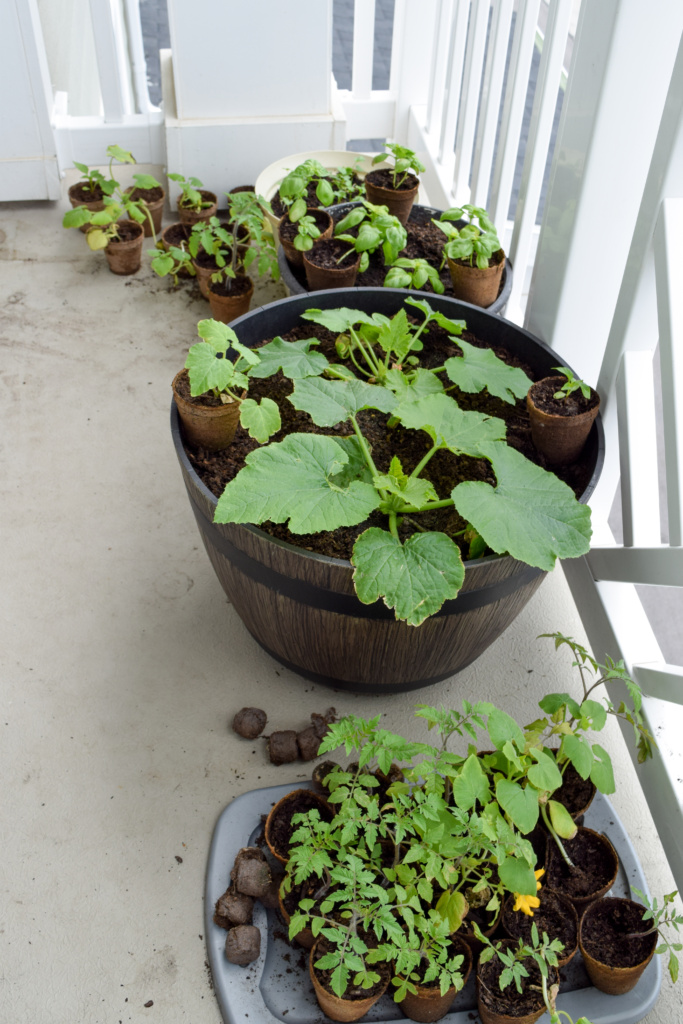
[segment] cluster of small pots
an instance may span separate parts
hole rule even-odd
[[[322,714],[314,713],[310,714],[311,724],[300,730],[278,730],[265,737],[269,759],[275,766],[298,761],[313,761],[318,755],[318,749],[329,728],[330,724],[336,720],[336,708],[330,707]],[[266,727],[267,719],[266,712],[259,708],[244,707],[232,719],[232,730],[244,738],[252,740],[258,738]]]
[[[519,939],[528,943],[533,922],[552,939],[559,936],[566,945],[558,961],[558,969],[567,965],[580,949],[592,984],[608,994],[621,994],[633,988],[654,953],[657,937],[641,919],[645,909],[632,901],[605,896],[616,880],[619,858],[608,837],[580,825],[574,839],[565,842],[565,850],[578,868],[568,869],[551,837],[539,829],[530,837],[546,870],[534,918],[513,910],[514,897],[509,896],[494,919],[482,930],[487,936],[514,949]],[[521,1002],[513,984],[501,992],[498,981],[502,967],[497,958],[476,966],[477,1007],[483,1024],[533,1024],[547,1009],[534,985],[533,965]],[[296,789],[275,804],[266,819],[264,837],[275,865],[287,865],[293,815],[315,808],[323,821],[333,819],[324,780],[336,764],[328,760],[313,771],[313,789]],[[362,989],[341,998],[330,991],[315,965],[323,938],[316,939],[309,927],[295,935],[294,944],[310,951],[309,976],[322,1011],[334,1021],[360,1020],[388,989],[392,972],[378,969],[383,981],[369,997]],[[436,1022],[448,1013],[456,993],[453,988],[442,996],[438,986],[418,985],[417,995],[409,994],[399,1005],[406,1017],[417,1022]],[[238,862],[252,856],[259,866],[249,865],[250,872],[259,873],[260,882],[245,884],[250,893],[260,885],[262,893],[255,894],[268,906],[274,906],[273,872],[266,874],[264,854],[241,851]],[[463,985],[483,947],[467,925],[452,936],[458,953],[463,954]],[[633,945],[626,967],[609,962],[603,952],[605,935],[615,935],[619,947]],[[277,906],[287,926],[302,894],[296,889],[285,894],[281,885],[277,893]],[[231,886],[216,906],[228,904],[244,885],[236,861]],[[594,789],[579,805],[569,808],[575,820],[581,820],[592,799]],[[394,764],[386,775],[376,771],[382,787],[403,776]],[[241,933],[232,938],[229,959],[233,960]],[[559,985],[559,972],[550,968],[549,985]],[[586,866],[593,861],[599,865],[592,878]]]
[[[159,234],[161,230],[163,210],[166,194],[162,186],[158,186],[152,189],[143,190],[133,187],[126,189],[126,194],[131,200],[141,199],[143,205],[149,213],[152,222],[147,218],[141,223],[127,219],[119,221],[119,230],[122,237],[112,239],[104,250],[111,272],[125,277],[140,270],[144,238]],[[94,193],[96,197],[88,201],[83,201],[80,191],[86,182],[79,182],[69,188],[68,193],[69,202],[73,208],[84,206],[93,212],[98,212],[105,209],[103,194]],[[79,229],[85,234],[89,229],[89,225],[84,225]]]

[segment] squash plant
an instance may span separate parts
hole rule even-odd
[[[303,317],[338,334],[338,351],[346,352],[352,368],[319,360],[317,373],[296,380],[289,400],[295,409],[308,413],[317,427],[342,429],[346,437],[297,432],[248,454],[243,468],[226,487],[216,506],[215,523],[287,522],[292,533],[313,533],[362,524],[374,512],[384,517],[385,527],[373,525],[360,534],[353,547],[354,584],[359,601],[370,604],[382,598],[400,619],[417,626],[460,592],[466,571],[457,542],[445,533],[429,530],[419,522],[424,512],[453,507],[467,523],[467,532],[475,544],[549,571],[558,558],[576,557],[588,551],[591,533],[590,510],[579,502],[566,484],[507,445],[504,420],[463,409],[447,391],[454,386],[470,394],[484,390],[511,404],[527,395],[530,380],[522,370],[508,366],[490,350],[481,350],[459,338],[464,324],[434,311],[425,300],[406,299],[406,304],[423,315],[421,324],[411,325],[403,308],[393,318],[346,308],[325,311],[310,309]],[[384,472],[377,467],[357,414],[368,409],[384,413],[407,430],[419,431],[429,439],[429,450],[409,473],[396,455]],[[487,460],[496,484],[476,481],[458,483],[448,496],[440,497],[423,472],[434,455],[441,450]],[[437,368],[420,367],[421,335],[431,322],[447,330],[454,345],[453,355]],[[404,521],[415,531],[403,541],[399,535],[399,525]]]

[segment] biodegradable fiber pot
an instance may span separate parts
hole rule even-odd
[[[658,941],[658,932],[635,938],[635,933],[649,931],[651,921],[642,922],[643,906],[630,900],[610,897],[597,901],[588,907],[581,921],[580,936],[580,949],[589,976],[594,986],[601,991],[611,995],[621,995],[633,989],[653,957]],[[615,939],[620,952],[630,962],[627,967],[605,962],[608,955],[612,958],[607,952],[607,937]]]
[[[386,169],[378,169],[367,174],[365,178],[365,188],[368,201],[373,204],[386,206],[390,214],[397,217],[404,227],[407,223],[413,204],[417,197],[419,189],[419,180],[415,175],[409,174],[405,180],[405,187],[398,189],[386,186],[386,182],[392,180],[393,172]]]
[[[530,942],[532,925],[536,923],[540,935],[545,931],[551,940],[555,938],[566,939],[564,951],[558,957],[558,966],[563,967],[572,960],[578,949],[578,917],[576,909],[568,898],[544,885],[539,892],[540,907],[535,909],[533,917],[526,915],[522,912],[513,910],[514,898],[511,894],[505,898],[502,909],[501,922],[505,933],[514,940],[521,938],[526,942]]]
[[[567,897],[574,906],[580,916],[588,905],[604,896],[611,888],[616,880],[619,864],[618,856],[610,840],[603,834],[584,827],[579,827],[576,836],[570,840],[562,840],[565,850],[575,866],[572,870],[566,865],[555,842],[550,840],[547,845],[546,880],[549,886]]]
[[[408,1018],[421,1024],[431,1024],[445,1016],[448,1012],[456,993],[455,987],[449,988],[445,994],[441,995],[440,987],[438,981],[432,985],[416,985],[417,993],[407,993],[406,998],[398,1004],[403,1012]],[[461,969],[464,987],[471,971],[473,958],[471,949],[468,944],[455,936],[452,944],[458,947],[453,951],[455,955],[462,955],[464,959]]]
[[[294,828],[291,823],[291,818],[294,814],[305,812],[310,809],[315,808],[327,820],[331,820],[332,816],[328,805],[322,796],[308,789],[297,789],[285,795],[272,808],[267,817],[265,827],[265,836],[266,842],[273,856],[282,863],[286,864],[289,858],[289,841]]]
[[[598,399],[595,403],[584,411],[574,415],[566,415],[549,413],[537,406],[536,399],[542,386],[551,385],[556,392],[565,382],[565,377],[547,377],[537,382],[531,387],[527,396],[527,407],[530,418],[533,443],[548,465],[563,465],[576,460],[582,452],[594,420],[599,412],[600,400],[596,392],[591,391],[591,400]],[[561,408],[559,400],[557,407]]]
[[[90,201],[84,201],[77,196],[79,192],[87,182],[81,181],[72,186],[68,190],[68,197],[72,208],[83,206],[94,213],[105,209],[105,204],[102,198],[95,199]],[[83,233],[87,233],[90,227],[89,223],[80,226],[79,230]]]
[[[208,286],[208,297],[213,318],[226,324],[248,312],[254,290],[254,283],[250,277],[240,277],[236,281],[247,281],[249,285],[243,290],[225,294],[221,294],[213,289],[216,287],[209,279]]]
[[[295,222],[288,221],[287,214],[280,219],[278,230],[278,237],[287,259],[295,266],[302,267],[304,253],[296,248],[291,240],[286,237],[288,225],[292,226],[294,236],[298,228]],[[320,241],[331,237],[334,225],[332,218],[326,210],[313,208],[307,208],[305,215],[313,217],[320,234],[316,241]]]
[[[292,941],[306,949],[312,949],[315,942],[315,938],[311,927],[307,927],[298,932]],[[291,917],[286,908],[281,892],[278,890],[278,903],[280,912],[287,928],[289,928]]]
[[[214,193],[204,189],[198,189],[203,201],[211,203],[211,205],[198,211],[184,208],[180,204],[180,196],[177,204],[180,222],[190,227],[199,222],[207,222],[211,217],[216,215],[217,209],[217,197]]]
[[[187,378],[187,372],[184,368],[175,376],[172,384],[174,400],[186,439],[191,445],[214,451],[224,450],[232,443],[239,420],[240,410],[240,402],[221,403],[220,405],[209,405],[201,403],[201,398],[189,399],[179,393],[180,381]]]
[[[159,186],[148,190],[143,190],[133,187],[126,189],[126,194],[132,199],[139,199],[142,194],[143,200],[143,204],[147,209],[152,220],[151,224],[147,215],[142,223],[145,237],[151,237],[153,233],[157,236],[161,231],[163,211],[165,199],[165,192],[161,186]],[[154,231],[152,231],[152,223],[153,225]]]
[[[500,248],[491,258],[490,264],[487,268],[481,269],[476,266],[471,266],[464,262],[448,258],[447,262],[453,285],[455,297],[463,301],[485,308],[494,303],[499,293],[503,272],[506,262],[504,251]]]
[[[168,226],[161,232],[160,239],[162,246],[165,251],[169,250],[171,246],[180,247],[186,246],[189,238],[189,229],[179,221]],[[181,268],[178,272],[178,278],[190,278],[193,276],[187,268]]]
[[[532,964],[530,968],[530,975],[524,994],[529,997],[528,1002],[533,1003],[533,1008],[524,1013],[513,1012],[520,1009],[516,996],[515,984],[511,983],[505,990],[499,990],[499,976],[501,969],[500,961],[495,958],[477,967],[477,995],[478,1009],[482,1024],[534,1024],[546,1011],[540,983],[540,971]],[[557,984],[559,980],[559,974],[556,968],[549,967],[548,985]],[[503,945],[509,948],[516,948],[516,943],[503,939]],[[509,1012],[505,1009],[509,998]]]
[[[356,1021],[363,1017],[385,992],[389,984],[390,978],[390,971],[386,967],[383,987],[373,995],[362,998],[353,998],[339,997],[326,989],[320,981],[314,965],[315,961],[321,957],[317,951],[320,939],[311,950],[309,962],[309,970],[315,993],[320,1007],[325,1014],[333,1020],[343,1022],[351,1022]],[[380,971],[383,965],[376,965],[376,969]]]
[[[123,233],[123,238],[111,240],[104,250],[111,272],[120,275],[130,275],[135,273],[140,269],[144,236],[142,225],[130,220],[118,221],[118,227]]]
[[[349,561],[316,554],[270,536],[256,526],[212,523],[217,500],[200,479],[187,457],[172,409],[173,438],[190,501],[211,562],[232,605],[256,640],[276,659],[304,677],[353,692],[390,693],[417,689],[447,678],[471,663],[509,626],[541,584],[545,573],[507,556],[489,556],[466,563],[465,581],[460,594],[417,628],[398,621],[382,601],[366,606],[357,599],[353,585],[353,569]],[[452,319],[465,318],[471,330],[481,339],[510,349],[540,377],[558,362],[558,355],[521,328],[494,315],[437,295],[430,297],[430,304]],[[251,346],[265,339],[284,334],[302,323],[299,315],[311,306],[311,295],[303,294],[280,300],[246,314],[231,325],[242,343]],[[314,305],[325,310],[346,306],[393,316],[414,293],[407,290],[363,288],[317,292]],[[601,424],[597,420],[589,449],[593,475],[581,499],[587,501],[599,477],[603,458]]]
[[[344,258],[343,265],[337,265],[335,261],[342,256],[348,244],[331,238],[327,238],[314,243],[313,249],[303,254],[303,260],[309,291],[317,291],[321,290],[351,288],[355,285],[362,254],[358,253],[352,263],[348,258]],[[335,262],[334,266],[322,266],[313,260],[322,253],[331,255]]]

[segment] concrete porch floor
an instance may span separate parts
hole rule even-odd
[[[248,789],[308,777],[311,765],[275,767],[267,762],[263,739],[248,743],[229,731],[232,714],[245,704],[263,707],[271,728],[302,728],[311,714],[333,704],[339,713],[384,714],[388,729],[409,729],[415,703],[458,704],[462,698],[495,700],[524,723],[536,717],[536,701],[548,690],[576,690],[568,658],[536,635],[557,629],[586,641],[561,569],[556,569],[510,629],[468,671],[422,692],[388,698],[349,695],[306,682],[274,661],[252,640],[223,594],[200,542],[168,434],[170,383],[196,337],[196,321],[209,315],[208,305],[186,285],[174,293],[150,271],[148,258],[134,278],[110,275],[103,254],[90,253],[80,232],[61,229],[65,202],[0,205],[0,323],[3,441],[3,706],[0,748],[3,912],[0,916],[1,1024],[109,1024],[154,1021],[170,1024],[221,1024],[210,983],[203,934],[204,871],[213,825],[227,802]],[[606,742],[619,772],[619,790],[613,801],[632,837],[653,894],[675,888],[620,733],[612,727]],[[646,1020],[651,1024],[672,1024],[683,1019],[682,996],[665,978],[659,1003]],[[284,296],[282,285],[258,284],[254,305]]]

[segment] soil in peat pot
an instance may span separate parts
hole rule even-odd
[[[522,937],[526,943],[530,943],[532,926],[536,924],[540,936],[546,932],[551,940],[559,937],[565,948],[561,956],[565,956],[575,948],[577,943],[577,930],[575,917],[571,915],[559,894],[544,887],[539,892],[540,906],[534,909],[533,917],[512,910],[512,900],[506,900],[503,912],[503,924],[506,930],[516,938]]]
[[[580,831],[574,839],[562,841],[565,849],[574,866],[570,868],[564,861],[554,841],[548,843],[549,861],[547,873],[547,885],[552,888],[571,898],[585,898],[598,891],[609,882],[614,873],[615,866],[608,847],[601,842],[598,836]]]
[[[657,932],[652,933],[641,938],[633,937],[635,933],[650,931],[651,921],[642,921],[643,908],[625,901],[605,899],[591,906],[591,911],[582,928],[582,944],[587,953],[602,964],[617,968],[635,967],[647,959],[658,940]]]
[[[596,392],[592,390],[589,399],[584,398],[580,391],[575,391],[565,399],[559,400],[552,399],[562,382],[562,378],[554,378],[547,383],[543,383],[534,389],[533,400],[535,405],[543,412],[550,415],[567,416],[574,416],[588,411],[598,404],[599,398]]]
[[[98,184],[91,189],[80,183],[78,183],[70,189],[70,197],[78,203],[83,204],[102,201],[104,197],[104,193]]]
[[[310,250],[306,252],[306,259],[315,266],[325,269],[345,269],[355,263],[358,258],[358,253],[346,242],[335,239],[327,239],[321,241]]]
[[[251,278],[239,273],[235,278],[225,277],[218,283],[211,281],[210,288],[214,294],[222,296],[236,296],[249,291],[252,284]]]
[[[164,194],[162,187],[155,187],[150,189],[135,188],[128,194],[128,198],[132,201],[142,201],[148,204],[154,203],[162,198]]]
[[[115,245],[121,242],[125,242],[134,240],[140,237],[139,225],[135,223],[130,223],[118,222],[117,226],[118,236],[112,237],[109,241],[108,245]]]
[[[392,456],[398,455],[406,473],[410,473],[432,445],[426,432],[405,429],[400,425],[388,430],[388,416],[376,410],[366,410],[358,413],[358,421],[372,448],[373,458],[380,472],[387,472]],[[260,445],[239,425],[234,440],[228,449],[216,453],[185,446],[189,459],[202,481],[217,498],[243,466],[246,456]],[[477,411],[504,419],[507,424],[507,443],[538,465],[544,465],[532,443],[528,415],[524,398],[513,405],[483,393],[470,395],[454,388],[451,392],[462,409]],[[358,535],[371,526],[386,527],[385,516],[375,511],[364,524],[313,534],[292,534],[284,524],[262,523],[260,530],[302,549],[348,560]],[[271,377],[250,382],[249,397],[259,400],[268,396],[279,405],[283,429],[272,437],[270,443],[281,441],[292,432],[315,433],[332,436],[353,435],[349,424],[340,428],[318,428],[305,412],[297,411],[286,398],[293,390],[293,383],[279,372]],[[421,477],[431,481],[441,499],[448,497],[457,483],[467,480],[482,480],[495,484],[490,462],[441,450],[431,459]],[[440,366],[459,351],[442,328],[431,324],[423,336],[424,349],[420,356],[421,367]],[[422,514],[419,523],[427,530],[443,531],[460,543],[463,556],[467,558],[467,544],[455,535],[465,527],[465,520],[451,507]],[[322,326],[302,324],[283,336],[286,341],[315,337],[321,342],[317,350],[323,352],[331,363],[340,363],[334,344],[336,336]],[[586,455],[575,463],[561,468],[556,474],[579,495],[585,490],[592,473],[591,459]],[[481,348],[489,347],[509,365],[520,366],[533,378],[531,369],[502,347],[488,346],[467,330],[461,336],[470,343]],[[403,543],[414,530],[405,520],[398,532]],[[273,339],[264,338],[262,345]]]
[[[190,234],[190,230],[188,226],[178,223],[171,226],[164,231],[164,240],[171,246],[180,247],[189,240]]]
[[[343,1000],[364,1000],[380,994],[386,987],[388,978],[391,973],[391,965],[384,963],[377,963],[372,965],[371,969],[380,975],[380,981],[369,988],[363,988],[350,983],[343,995]],[[321,970],[315,967],[315,973],[319,982],[327,991],[336,996],[331,985],[333,970]],[[322,936],[318,941],[316,949],[316,955],[313,963],[328,953],[335,951],[336,947]],[[365,935],[366,941],[370,947],[372,937]]]
[[[561,786],[553,795],[553,799],[563,804],[572,816],[581,812],[588,804],[595,792],[595,788],[589,777],[584,780],[571,763],[563,772],[563,782]]]
[[[392,169],[384,168],[369,172],[366,177],[374,187],[386,189],[393,191],[410,191],[419,186],[419,180],[414,174],[409,174],[401,180],[401,176],[397,174],[398,184],[394,184],[394,174]]]
[[[269,832],[270,843],[279,851],[288,852],[291,836],[298,826],[293,824],[291,819],[296,814],[305,813],[311,809],[317,810],[320,814],[321,819],[332,820],[332,811],[326,811],[319,795],[311,791],[300,791],[293,799],[288,800],[286,804],[271,822]]]
[[[287,241],[292,243],[298,232],[299,226],[298,222],[293,222],[285,219],[280,226],[280,236]],[[329,226],[329,216],[324,209],[316,210],[311,214],[317,227],[321,233]]]
[[[542,980],[540,970],[534,962],[524,962],[530,976],[522,980],[523,990],[519,994],[513,981],[502,992],[499,986],[499,979],[506,966],[495,956],[491,961],[479,965],[478,972],[481,987],[480,992],[482,1000],[488,1008],[499,1014],[515,1017],[520,1017],[537,1012],[542,1002]],[[557,973],[550,967],[549,985],[553,980],[553,974],[557,979]]]

